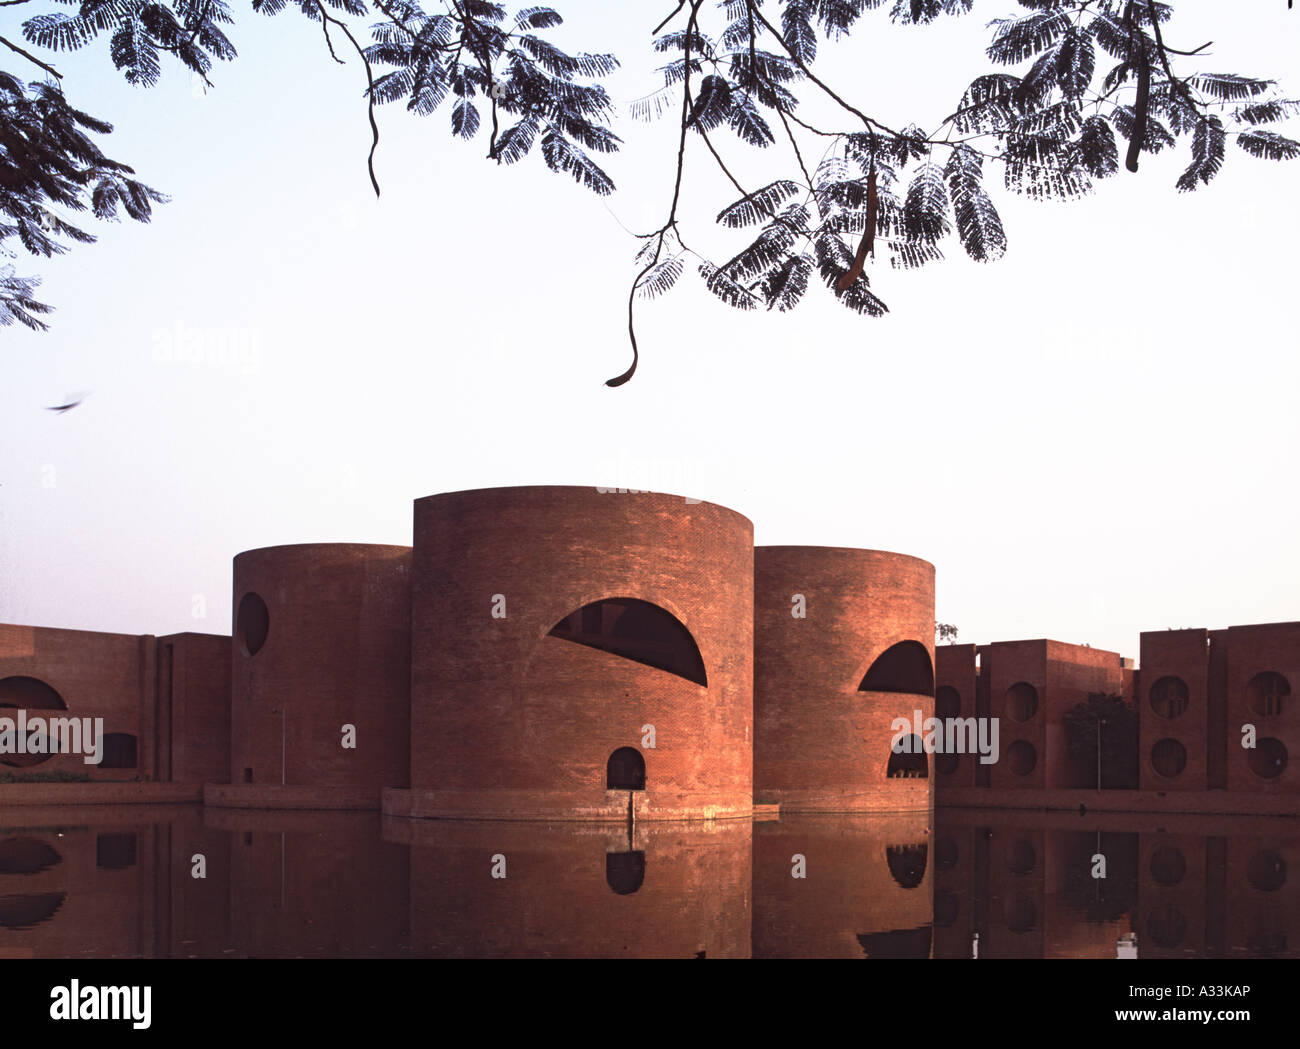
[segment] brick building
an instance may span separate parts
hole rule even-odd
[[[232,635],[126,635],[0,624],[0,718],[13,711],[104,719],[104,761],[87,766],[79,754],[0,754],[0,773],[35,782],[0,784],[7,800],[26,804],[63,799],[76,785],[75,802],[198,800],[216,808],[380,809],[396,817],[634,821],[747,817],[759,803],[795,812],[924,811],[935,805],[1170,808],[1182,811],[1297,812],[1300,776],[1288,757],[1300,744],[1290,688],[1300,681],[1300,623],[1143,633],[1140,671],[1117,654],[1045,639],[934,647],[934,566],[903,554],[838,548],[754,547],[752,523],[726,507],[656,493],[573,487],[524,487],[448,493],[416,501],[412,547],[322,543],[249,550],[234,558]],[[984,764],[977,754],[894,750],[896,718],[996,718],[999,760]],[[1096,694],[1119,696],[1122,726],[1097,716],[1094,750],[1077,714]],[[1132,730],[1135,773],[1124,789],[1108,764],[1117,734]],[[51,784],[48,773],[117,784]]]

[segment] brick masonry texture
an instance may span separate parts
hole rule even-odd
[[[661,494],[600,492],[593,488],[542,487],[453,493],[416,501],[412,604],[411,788],[408,798],[390,791],[384,809],[406,815],[626,818],[629,792],[606,790],[606,760],[620,746],[638,749],[646,762],[646,787],[631,799],[640,818],[748,815],[752,807],[753,540],[750,521],[726,508]],[[708,686],[615,655],[547,635],[560,620],[591,602],[619,597],[648,601],[672,614],[692,634],[705,664]],[[655,748],[640,746],[646,725],[654,728]]]
[[[933,714],[933,694],[858,692],[866,672],[885,651],[900,642],[919,641],[932,661],[934,648],[934,566],[916,558],[885,552],[837,548],[772,546],[755,550],[755,799],[781,803],[783,811],[846,811],[860,809],[924,809],[930,806],[932,778],[888,778],[893,719],[921,710],[923,719]],[[802,596],[805,619],[793,615]]]
[[[779,804],[782,812],[925,812],[933,805],[1300,814],[1300,709],[1300,622],[1142,633],[1139,670],[1116,653],[1044,639],[934,647],[935,568],[919,558],[865,549],[754,545],[750,520],[724,507],[658,493],[543,486],[455,492],[416,500],[412,547],[322,542],[251,550],[234,558],[232,634],[129,635],[0,623],[0,709],[33,694],[25,677],[54,689],[70,717],[103,717],[105,731],[134,744],[134,766],[89,766],[76,754],[0,767],[18,775],[78,774],[91,783],[0,783],[0,802],[30,812],[48,805],[205,800],[210,810],[381,809],[387,816],[619,822],[747,817],[757,804]],[[612,599],[646,602],[675,619],[698,648],[707,683],[550,634],[557,624],[590,604]],[[1096,770],[1066,746],[1065,716],[1095,692],[1118,693],[1139,715],[1139,789],[1096,791]],[[894,718],[921,715],[998,718],[1000,761],[985,766],[973,754],[925,756],[925,776],[889,776]],[[898,692],[858,690],[866,674],[892,647],[910,641],[934,670],[934,679]],[[607,760],[626,746],[645,762],[645,789],[607,789]],[[1152,699],[1173,678],[1186,700],[1179,711]],[[1260,744],[1254,752],[1240,746],[1248,725]],[[355,727],[356,748],[342,747],[344,725]],[[806,615],[790,614],[800,594]]]
[[[309,785],[318,789],[367,790],[376,808],[383,787],[404,787],[408,780],[406,736],[409,704],[410,598],[411,550],[405,547],[352,544],[308,544],[260,549],[239,554],[234,563],[234,642],[232,646],[232,750],[227,803],[243,793],[252,799],[266,797],[265,787]],[[265,640],[252,655],[238,613],[246,594],[260,596],[268,612]],[[343,747],[345,725],[355,728],[355,748]]]

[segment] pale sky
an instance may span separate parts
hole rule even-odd
[[[231,557],[247,548],[318,540],[409,544],[413,498],[448,490],[526,484],[625,486],[678,492],[732,507],[754,521],[757,542],[895,549],[937,565],[937,615],[970,643],[1046,636],[1137,655],[1140,630],[1300,620],[1300,415],[1292,253],[1300,227],[1299,166],[1257,161],[1232,145],[1223,174],[1193,195],[1174,190],[1189,145],[1117,175],[1086,201],[1043,205],[1010,196],[989,177],[1011,244],[1001,263],[974,265],[952,240],[946,261],[913,274],[876,270],[872,286],[893,311],[878,321],[846,312],[818,285],[794,313],[738,313],[717,302],[690,273],[667,297],[640,306],[641,369],[624,388],[602,385],[629,363],[624,310],[637,244],[625,230],[657,227],[670,199],[674,125],[618,121],[626,146],[607,163],[620,191],[603,200],[546,170],[539,156],[500,170],[484,158],[487,140],[453,141],[446,110],[425,119],[382,106],[378,203],[364,171],[368,139],[360,64],[334,65],[315,26],[292,11],[268,20],[237,3],[239,59],[216,69],[207,95],[177,65],[156,89],[132,89],[111,71],[106,44],[55,59],[73,103],[117,125],[102,147],[173,198],[149,224],[96,225],[101,241],[53,261],[16,257],[18,272],[43,275],[40,297],[58,307],[47,334],[0,328],[0,621],[136,633],[229,632]],[[984,0],[971,16],[932,27],[893,29],[881,10],[819,62],[818,72],[881,119],[935,126],[987,63],[985,20],[1022,10],[1010,0]],[[1278,0],[1224,4],[1179,0],[1168,43],[1186,49],[1215,40],[1202,69],[1275,77],[1300,95],[1300,15]],[[648,29],[674,4],[554,0],[567,23],[557,41],[573,49],[614,50],[624,65],[609,87],[620,107],[658,86]],[[686,233],[729,256],[742,244],[710,220],[733,196],[691,142]],[[789,154],[735,150],[739,172],[753,187],[789,172]],[[0,35],[13,36],[28,10],[0,7]],[[88,390],[84,405],[61,416],[44,408]],[[174,345],[207,346],[197,361],[175,360]],[[3,67],[32,79],[14,55]]]

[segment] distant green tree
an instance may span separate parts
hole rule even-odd
[[[936,640],[940,643],[955,643],[958,637],[958,629],[954,624],[940,623],[936,623]]]

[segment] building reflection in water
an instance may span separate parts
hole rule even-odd
[[[387,820],[384,837],[410,845],[411,950],[414,954],[443,957],[570,957],[743,958],[750,957],[752,823],[748,820],[640,823],[630,831],[625,825]]]
[[[936,958],[970,958],[977,939],[979,956],[1047,958],[1296,957],[1300,894],[1294,875],[1300,868],[1300,835],[1289,820],[1267,817],[1154,816],[1133,814],[1075,814],[939,809],[935,832],[934,914]]]
[[[1296,957],[1300,952],[1300,833],[1287,820],[939,809],[933,821],[924,815],[788,816],[779,820],[602,825],[402,820],[366,812],[277,812],[173,806],[96,807],[11,808],[0,819],[0,957],[835,957],[863,959],[1057,957]]]
[[[798,816],[755,825],[753,956],[771,958],[928,958],[931,953],[931,837],[928,815],[924,813],[892,816]],[[803,877],[797,877],[796,857],[803,857]]]

